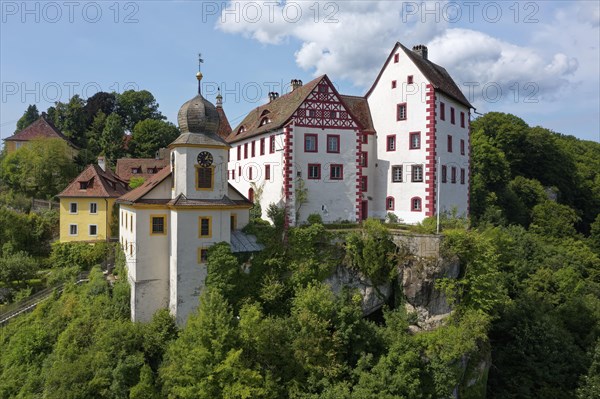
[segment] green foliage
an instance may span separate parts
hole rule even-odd
[[[125,132],[124,121],[118,114],[114,113],[107,117],[102,133],[99,138],[99,146],[102,152],[113,166],[117,159],[121,157],[124,153],[123,147],[123,143]]]
[[[599,213],[594,222],[591,226],[591,230],[589,239],[590,243],[590,247],[600,254],[600,215]]]
[[[367,277],[371,279],[372,283],[376,285],[387,282],[394,278],[397,273],[396,247],[392,240],[387,228],[378,221],[373,219],[369,219],[364,222],[362,231],[350,233],[346,239],[346,260],[349,266],[361,272]]]
[[[116,112],[120,115],[123,120],[123,126],[132,133],[136,125],[140,122],[149,119],[161,120],[165,119],[158,109],[159,105],[154,97],[149,91],[145,90],[138,91],[132,90],[127,90],[121,94],[117,94],[116,101]]]
[[[226,298],[227,298],[234,304],[244,288],[243,283],[243,277],[238,260],[231,252],[229,244],[222,242],[210,247],[208,255],[207,268],[206,287],[214,289],[221,293]]]
[[[141,177],[132,177],[129,182],[129,187],[130,189],[134,189],[140,186],[145,182],[145,178]]]
[[[399,223],[399,219],[397,215],[396,214],[392,212],[388,212],[386,215],[385,221],[388,223],[395,224]]]
[[[547,197],[546,191],[553,191],[557,196],[560,203],[573,208],[581,219],[576,226],[578,231],[587,233],[590,225],[600,211],[600,143],[578,140],[574,137],[561,135],[540,127],[530,127],[522,120],[513,115],[494,112],[490,112],[472,122],[472,170],[471,193],[471,215],[476,223],[511,224],[529,225],[533,207],[543,202]]]
[[[48,115],[53,122],[54,125],[74,144],[79,147],[85,147],[85,132],[87,128],[87,116],[84,109],[85,105],[85,101],[75,94],[69,101],[68,103],[57,102],[55,106],[48,109]]]
[[[68,242],[64,243],[58,242],[52,243],[52,250],[49,261],[53,268],[62,268],[75,267],[80,271],[89,270],[93,266],[97,265],[103,262],[111,251],[115,251],[113,245],[108,243],[100,242],[92,244],[81,242]]]
[[[131,154],[135,157],[140,158],[153,158],[160,148],[165,148],[179,136],[179,129],[171,123],[155,119],[145,119],[135,124],[132,135],[131,141],[129,145]]]
[[[550,201],[546,201],[537,205],[533,209],[531,231],[546,236],[559,238],[574,237],[576,234],[575,224],[580,220],[575,211],[570,207]]]
[[[33,278],[36,276],[39,266],[35,260],[25,252],[19,252],[13,253],[9,251],[4,251],[0,259],[0,282],[8,286],[16,286],[23,285],[25,281]]]
[[[314,213],[316,214],[312,214],[308,215],[307,220],[308,224],[323,224],[323,221],[321,216],[322,215]]]
[[[0,177],[7,186],[31,197],[49,199],[55,196],[67,186],[77,173],[76,167],[71,157],[71,150],[64,140],[57,139],[32,140],[28,145],[8,155],[4,158],[0,167]]]
[[[40,116],[39,112],[35,104],[33,105],[29,105],[27,109],[21,118],[17,122],[16,129],[15,133],[20,131],[24,129],[37,120]]]
[[[24,251],[34,256],[47,256],[50,251],[50,241],[59,234],[57,231],[59,216],[56,211],[47,211],[39,213],[35,213],[25,214],[0,206],[0,240],[0,253],[5,253],[7,248],[10,248],[10,252],[17,252]]]

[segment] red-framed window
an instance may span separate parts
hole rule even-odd
[[[327,135],[327,153],[340,153],[340,135]]]
[[[414,80],[413,75],[408,75],[407,78],[407,84],[413,84],[414,82]]]
[[[445,103],[441,102],[440,102],[440,118],[441,120],[445,120]]]
[[[321,165],[319,164],[308,164],[308,179],[315,180],[321,179]]]
[[[407,118],[407,104],[405,103],[399,103],[401,104],[397,104],[397,121],[406,120]]]
[[[394,57],[394,63],[398,63],[399,61],[399,54],[395,54]]]
[[[395,151],[396,149],[396,135],[388,135],[386,141],[386,145],[387,151]]]
[[[269,164],[265,165],[265,180],[266,180],[270,181],[271,177],[271,166],[272,165]]]
[[[396,80],[392,80],[391,84],[391,88],[394,89],[397,87],[397,82]]]
[[[248,143],[245,143],[244,146],[244,159],[247,159],[248,157]]]
[[[456,179],[457,171],[456,167],[453,166],[451,169],[451,183],[455,184],[456,183]]]
[[[231,170],[231,176],[232,180],[235,180],[235,168]]]
[[[455,111],[454,107],[451,107],[450,112],[450,114],[451,124],[455,124]]]
[[[368,177],[366,176],[361,176],[360,182],[361,184],[361,191],[363,192],[367,192],[368,190]]]
[[[460,149],[461,155],[465,155],[465,143],[464,139],[461,139],[460,142]]]
[[[270,148],[270,152],[271,154],[275,152],[275,136],[273,135],[269,137],[270,143],[269,141]]]
[[[460,173],[460,182],[461,184],[465,184],[465,174],[466,176],[465,169],[463,168],[461,168]]]
[[[255,147],[255,141],[254,139],[251,143],[251,157],[255,157],[256,156]]]
[[[253,167],[249,167],[248,170],[248,174],[249,180],[253,180]]]
[[[411,211],[416,212],[420,212],[422,209],[422,201],[420,197],[415,197],[411,198]]]
[[[253,188],[249,188],[248,193],[248,198],[250,202],[254,202],[254,192]]]
[[[409,148],[410,150],[419,149],[421,148],[421,133],[419,132],[411,132],[409,135]]]
[[[305,134],[304,137],[304,151],[307,152],[318,152],[318,135],[316,134]]]
[[[391,211],[389,210],[394,210],[395,206],[395,201],[394,197],[390,196],[386,198],[386,210]]]
[[[365,151],[364,151],[360,153],[360,166],[364,167],[368,167],[368,153]]]
[[[462,128],[466,127],[465,126],[465,113],[461,111],[460,116],[460,123]]]
[[[265,138],[261,138],[260,141],[260,156],[265,155]]]
[[[343,180],[343,165],[341,164],[330,164],[330,180]]]
[[[447,138],[447,151],[451,153],[452,151],[453,153],[453,140],[451,135],[448,135]]]
[[[238,176],[241,177],[242,177],[242,167],[240,166],[238,166]]]
[[[242,150],[241,146],[238,146],[237,149],[237,160],[241,160],[241,148]]]
[[[447,181],[447,169],[446,165],[442,165],[441,168],[441,181],[442,183],[446,183]]]
[[[364,144],[368,144],[368,134],[364,133],[363,133],[361,137],[361,142]]]

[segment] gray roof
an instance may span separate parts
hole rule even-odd
[[[175,145],[181,145],[179,144],[187,145],[191,144],[194,145],[214,145],[230,147],[230,145],[226,142],[219,136],[215,133],[182,133],[177,139],[170,144],[170,146]]]
[[[239,230],[231,231],[231,250],[233,253],[248,252],[256,252],[260,251],[264,249],[263,245],[258,243],[256,237],[251,235],[248,235]]]
[[[201,95],[201,94],[195,95],[195,97],[183,104],[178,113],[178,123],[181,132],[186,133],[217,133],[220,122],[220,118],[215,106],[207,100]]]

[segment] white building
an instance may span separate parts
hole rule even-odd
[[[372,86],[364,97],[340,95],[325,74],[304,85],[295,79],[291,83],[291,92],[281,96],[270,92],[270,102],[252,110],[225,140],[231,145],[228,167],[230,183],[252,200],[260,192],[259,200],[265,218],[268,205],[274,203],[288,208],[291,223],[305,221],[308,215],[316,213],[326,222],[345,220],[355,221],[371,217],[384,218],[390,211],[406,223],[417,223],[437,212],[437,177],[440,179],[439,207],[441,211],[457,210],[459,215],[468,215],[470,146],[469,137],[470,104],[445,69],[429,61],[426,46],[415,46],[412,51],[397,42]],[[303,184],[307,192],[307,202],[299,204],[297,191]]]
[[[208,248],[215,243],[226,242],[231,244],[233,253],[260,250],[256,243],[239,231],[249,222],[249,210],[252,204],[227,182],[227,161],[229,146],[219,134],[224,114],[199,94],[184,104],[179,111],[178,122],[182,134],[168,147],[170,164],[136,189],[120,197],[120,241],[126,253],[128,276],[131,287],[131,309],[133,321],[149,321],[157,309],[168,308],[176,318],[178,324],[184,324],[188,316],[198,305],[198,298],[204,286],[206,275],[206,260]]]

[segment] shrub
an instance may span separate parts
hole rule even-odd
[[[317,224],[323,224],[323,221],[321,215],[314,213],[312,214],[311,214],[307,217],[307,221],[310,225]]]

